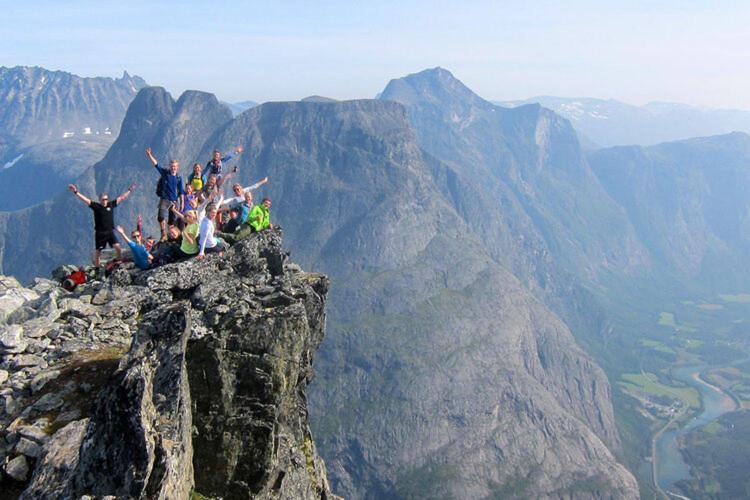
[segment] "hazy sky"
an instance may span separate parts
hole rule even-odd
[[[708,1],[592,1],[480,2],[372,1],[293,1],[245,2],[233,1],[189,2],[104,1],[80,2],[0,0],[0,66],[35,65],[68,71],[84,76],[119,76],[124,68],[145,78],[151,84],[164,86],[176,96],[187,88],[214,92],[223,100],[289,100],[317,94],[338,98],[373,97],[392,78],[436,66],[446,67],[482,97],[500,100],[523,98],[541,94],[614,98],[641,105],[652,100],[678,101],[696,105],[750,109],[750,28],[750,2]]]

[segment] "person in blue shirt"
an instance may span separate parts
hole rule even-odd
[[[143,245],[131,240],[126,234],[123,227],[118,225],[116,229],[127,243],[131,251],[135,265],[140,269],[145,270],[149,269],[153,258]],[[136,230],[130,235],[136,240],[140,240],[141,234]]]
[[[167,241],[167,225],[174,225],[174,216],[170,210],[174,206],[180,213],[182,210],[182,196],[184,192],[183,182],[182,178],[179,174],[179,162],[174,159],[170,161],[169,169],[160,168],[157,160],[154,156],[150,147],[146,149],[146,155],[160,174],[160,178],[157,192],[160,198],[157,217],[161,232],[161,241]]]

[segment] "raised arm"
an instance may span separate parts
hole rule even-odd
[[[125,199],[127,199],[137,186],[135,183],[134,183],[129,186],[127,190],[117,197],[116,202],[118,205],[122,203]]]
[[[131,241],[129,237],[127,235],[122,226],[118,225],[116,228],[117,232],[124,238],[127,243],[130,243]]]
[[[182,231],[182,237],[186,239],[191,245],[196,243],[196,237],[195,235],[191,235],[187,228],[186,229]]]
[[[217,179],[217,187],[221,187],[223,184],[234,176],[235,176],[239,168],[235,166],[231,171],[225,174]]]
[[[158,167],[158,162],[156,158],[154,156],[150,147],[149,146],[146,150],[146,154],[147,158],[151,161],[154,167]]]
[[[69,183],[68,188],[75,196],[88,205],[92,204],[91,203],[91,200],[79,192],[75,184],[70,184]]]
[[[217,194],[219,192],[215,191],[211,191],[213,192],[208,193],[205,199],[196,209],[196,211],[200,213],[200,212],[204,211],[207,206],[211,201]],[[219,205],[221,204],[221,200],[218,204]],[[222,199],[223,201],[223,196]]]
[[[248,193],[246,192],[252,191],[267,183],[268,181],[268,177],[265,177],[265,178],[250,186],[243,188],[243,193]]]
[[[170,209],[175,216],[180,219],[184,219],[185,218],[183,214],[178,210],[176,208],[173,203],[173,205],[171,205]]]
[[[244,147],[240,145],[235,148],[233,152],[221,158],[222,163],[223,162],[227,162],[231,160],[235,156],[242,153],[244,151]]]

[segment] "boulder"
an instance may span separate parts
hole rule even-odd
[[[17,481],[26,481],[29,473],[29,467],[27,459],[24,455],[18,455],[18,456],[9,461],[5,466],[4,470],[8,476]]]
[[[0,276],[0,323],[5,321],[7,317],[26,302],[37,299],[39,296],[35,291],[22,287],[18,281],[14,277],[8,276]]]
[[[4,353],[7,354],[22,353],[28,345],[28,343],[23,335],[23,328],[19,325],[13,324],[2,327],[2,331],[0,331],[0,354]]]
[[[80,444],[85,434],[88,422],[87,420],[79,420],[70,423],[58,431],[44,447],[43,454],[36,467],[29,485],[20,498],[26,500],[54,500],[66,497],[70,492],[66,489],[71,482],[71,474],[75,471],[78,464]]]

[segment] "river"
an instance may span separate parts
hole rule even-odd
[[[694,429],[704,425],[724,414],[736,410],[735,401],[729,396],[718,388],[703,381],[699,376],[702,371],[709,367],[705,365],[685,366],[672,371],[673,377],[694,387],[700,392],[703,405],[701,413],[680,428],[667,430],[660,435],[656,441],[654,460],[657,484],[665,492],[675,492],[680,491],[674,486],[676,482],[690,477],[690,469],[679,450],[678,443],[679,438]]]

